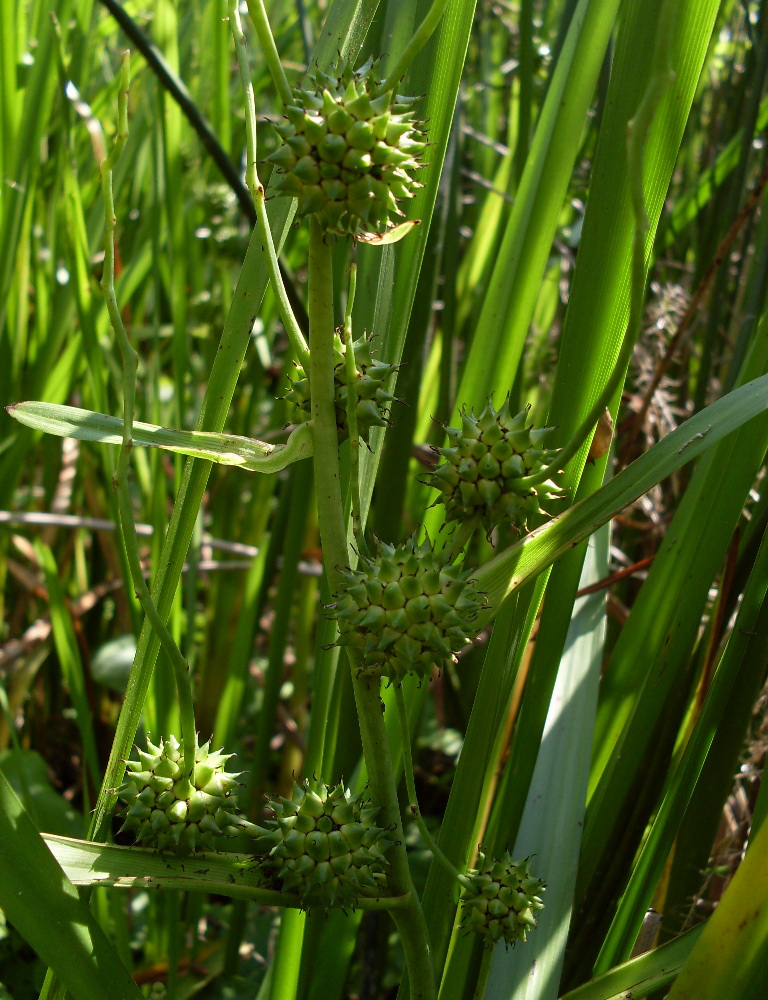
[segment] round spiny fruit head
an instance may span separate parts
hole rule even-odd
[[[477,632],[472,623],[483,601],[469,579],[470,573],[455,564],[446,564],[427,539],[420,545],[412,538],[395,547],[379,540],[377,556],[361,556],[358,568],[341,570],[347,584],[344,595],[332,606],[341,628],[337,643],[359,649],[362,670],[375,676],[384,676],[397,684],[410,672],[429,680],[434,666],[439,668],[456,659],[455,655]]]
[[[322,783],[311,789],[309,782],[295,783],[291,800],[282,798],[270,803],[276,817],[257,829],[256,853],[259,857],[262,870],[276,878],[284,891],[297,894],[303,906],[354,906],[360,896],[379,896],[387,883],[385,869],[387,864],[384,854],[391,844],[384,830],[376,826],[374,821],[379,810],[358,796],[353,796],[341,783],[331,789]]]
[[[438,501],[446,504],[446,520],[465,520],[477,516],[489,534],[501,521],[510,522],[518,530],[525,530],[529,519],[542,512],[540,502],[558,498],[562,495],[554,482],[547,481],[534,488],[516,488],[515,480],[534,474],[555,461],[558,450],[542,448],[542,444],[553,428],[534,429],[526,426],[529,407],[512,417],[508,396],[500,410],[496,412],[490,400],[480,415],[462,412],[462,430],[448,427],[449,447],[437,449],[444,462],[436,468],[427,484],[443,492]]]
[[[381,84],[375,77],[372,59],[355,71],[348,63],[328,75],[318,70],[307,76],[304,86],[294,90],[295,102],[286,108],[286,123],[274,126],[284,144],[268,158],[280,170],[272,187],[278,193],[299,198],[299,215],[315,214],[328,234],[365,236],[385,234],[392,216],[403,216],[397,201],[412,198],[420,185],[411,174],[421,166],[419,159],[426,144],[412,111],[416,98],[399,96],[392,92],[379,93]]]
[[[369,340],[362,338],[352,344],[355,359],[356,377],[355,383],[357,428],[359,436],[367,442],[370,429],[375,426],[389,426],[387,416],[389,404],[396,399],[385,390],[384,385],[396,370],[396,366],[372,359]],[[340,439],[344,439],[348,434],[347,406],[348,398],[348,387],[346,365],[346,346],[337,333],[334,338],[334,377],[336,421]],[[285,398],[292,400],[307,416],[311,414],[310,386],[309,379],[303,368],[297,364],[297,378],[291,382],[291,387]]]
[[[478,856],[478,868],[468,871],[461,901],[463,909],[461,929],[481,933],[486,944],[493,945],[502,940],[508,945],[518,940],[525,942],[527,932],[536,927],[535,913],[543,908],[541,896],[545,888],[544,882],[531,875],[527,859],[515,862],[507,851],[499,861],[480,852]]]
[[[238,812],[236,790],[239,775],[225,772],[226,761],[233,755],[209,751],[209,742],[196,747],[194,773],[184,774],[184,744],[172,736],[156,745],[147,740],[147,752],[137,748],[138,761],[128,760],[125,783],[118,789],[118,796],[128,804],[120,831],[134,831],[138,845],[189,853],[199,849],[214,849],[220,836],[233,836],[252,827]]]

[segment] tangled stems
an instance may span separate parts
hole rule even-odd
[[[309,285],[311,407],[314,437],[314,464],[319,526],[327,579],[332,593],[338,593],[344,583],[340,569],[350,564],[341,490],[338,451],[338,435],[335,416],[333,287],[331,258],[322,227],[314,216],[310,218]],[[393,895],[407,897],[409,902],[390,911],[401,936],[409,972],[412,999],[433,1000],[435,993],[430,946],[424,915],[414,889],[408,865],[393,770],[381,706],[378,680],[363,676],[350,655],[353,687],[371,795],[381,808],[379,823],[392,829],[394,844],[390,851],[389,887]]]

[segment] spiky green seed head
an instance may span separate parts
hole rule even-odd
[[[389,406],[396,398],[387,392],[385,386],[397,369],[393,366],[372,358],[369,340],[361,338],[352,344],[355,362],[355,374],[354,389],[356,402],[355,407],[358,434],[366,443],[372,426],[389,426],[388,416]],[[348,436],[348,418],[347,413],[349,393],[346,365],[346,345],[337,333],[334,338],[334,378],[336,421],[341,441]],[[293,401],[307,418],[311,415],[310,386],[309,378],[302,365],[297,365],[297,377],[293,380],[285,398]]]
[[[480,415],[462,412],[462,429],[447,427],[448,447],[437,449],[442,460],[428,481],[428,485],[440,491],[442,495],[438,500],[446,505],[446,520],[465,520],[477,516],[489,534],[501,521],[509,522],[519,531],[525,530],[530,518],[542,512],[541,503],[563,496],[556,484],[550,480],[534,487],[522,488],[516,484],[517,480],[534,474],[555,461],[558,450],[544,448],[543,443],[554,428],[535,429],[528,425],[529,407],[514,416],[510,413],[508,396],[500,410],[496,411],[490,399]]]
[[[355,71],[349,63],[328,74],[318,70],[308,75],[302,88],[294,89],[294,103],[286,108],[286,123],[274,126],[284,143],[267,159],[278,167],[274,191],[299,198],[299,215],[315,214],[329,234],[359,236],[381,235],[387,231],[392,217],[404,215],[397,202],[413,198],[420,185],[411,175],[421,167],[420,158],[426,144],[412,109],[416,99],[389,92],[379,94],[380,82],[374,75],[375,63],[371,59]]]
[[[306,782],[295,783],[291,799],[280,798],[271,802],[274,818],[258,829],[255,852],[266,875],[278,881],[284,891],[297,894],[303,907],[354,906],[360,896],[370,897],[380,895],[387,883],[385,853],[391,844],[386,831],[374,824],[379,808],[363,800],[362,795],[353,796],[341,783],[331,788],[323,784],[312,787]]]
[[[527,860],[514,861],[508,851],[498,860],[479,852],[478,857],[478,867],[469,871],[467,875],[470,885],[464,887],[461,900],[462,910],[461,929],[481,934],[486,944],[491,946],[503,940],[507,946],[519,940],[525,942],[528,931],[536,927],[536,913],[544,907],[541,896],[545,888],[545,883],[531,874]]]
[[[344,593],[332,607],[340,627],[338,643],[359,649],[363,671],[399,683],[406,674],[412,673],[429,680],[434,666],[439,668],[456,659],[455,655],[478,632],[472,623],[483,601],[470,580],[470,572],[455,564],[447,564],[441,554],[435,552],[428,539],[419,545],[413,537],[397,546],[377,541],[378,552],[373,557],[361,556],[358,568],[341,570],[347,585]]]
[[[138,845],[186,853],[214,848],[221,837],[231,837],[251,826],[239,813],[236,792],[240,775],[225,771],[226,762],[234,755],[210,751],[210,742],[195,747],[195,766],[191,774],[184,773],[184,745],[173,736],[155,745],[147,739],[147,751],[136,748],[138,760],[128,760],[125,783],[118,789],[118,796],[127,804],[121,831],[133,831]]]

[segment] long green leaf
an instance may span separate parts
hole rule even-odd
[[[667,1000],[751,1000],[761,1000],[768,991],[768,825],[763,824],[750,846],[745,857],[668,995]]]
[[[743,596],[728,644],[692,734],[636,861],[619,909],[604,943],[598,966],[609,964],[612,955],[627,953],[637,935],[637,914],[645,913],[673,845],[678,828],[728,705],[731,691],[737,685],[752,694],[751,703],[757,699],[768,662],[768,536],[764,536],[755,564]]]
[[[629,1000],[633,997],[643,997],[662,989],[676,978],[700,938],[706,925],[700,925],[668,943],[620,965],[562,996],[560,1000]]]
[[[605,634],[605,594],[597,593],[580,598],[576,603],[545,726],[523,816],[513,851],[514,858],[533,856],[536,873],[547,881],[544,910],[538,917],[538,926],[523,949],[495,948],[486,995],[486,999],[553,1000],[557,996],[573,898],[592,747],[592,726],[596,709]],[[605,525],[592,539],[583,568],[581,584],[585,587],[606,576],[608,567],[609,533]]]
[[[293,462],[312,455],[312,433],[308,424],[301,424],[292,433],[284,445],[275,445],[242,436],[211,432],[179,430],[136,421],[132,425],[133,444],[159,448],[220,464],[269,474],[280,471]],[[6,408],[10,416],[31,428],[58,436],[118,445],[122,442],[123,421],[118,418],[75,407],[34,401],[14,404]]]
[[[617,0],[581,0],[575,13],[542,109],[529,155],[495,263],[458,393],[457,404],[479,406],[492,391],[507,392],[512,385],[546,266],[598,76],[619,5]]]
[[[668,435],[602,488],[497,556],[478,570],[475,581],[487,597],[490,607],[480,617],[486,621],[507,596],[575,546],[599,527],[672,473],[768,408],[768,376],[762,376],[715,402]]]
[[[0,905],[9,920],[48,966],[53,969],[77,1000],[140,1000],[142,995],[97,922],[46,846],[0,769]]]

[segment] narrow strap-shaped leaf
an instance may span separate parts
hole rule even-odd
[[[705,925],[700,925],[666,944],[618,966],[562,996],[560,1000],[626,1000],[630,997],[648,995],[664,988],[677,976],[700,937]]]
[[[492,615],[492,608],[497,607],[514,590],[533,577],[662,480],[745,423],[768,408],[768,376],[761,376],[713,403],[670,434],[599,490],[501,553],[480,569],[476,575],[477,586],[488,596],[489,608],[481,618],[488,620]]]
[[[524,949],[495,949],[487,990],[487,998],[512,996],[516,1000],[555,1000],[568,932],[578,860],[592,745],[592,726],[596,709],[606,625],[604,592],[585,596],[576,602],[549,709],[537,760],[513,854],[517,858],[531,856],[535,874],[546,879],[545,909],[537,917],[537,930]],[[585,587],[604,577],[608,569],[609,532],[606,526],[591,538],[580,582]]]
[[[280,471],[295,461],[312,456],[313,449],[311,427],[307,424],[299,425],[291,434],[284,445],[276,445],[243,436],[212,432],[181,430],[135,421],[132,426],[133,444],[149,447],[155,447],[220,464],[236,466],[249,471],[272,473]],[[71,406],[32,401],[10,405],[6,411],[20,422],[35,429],[58,436],[121,445],[123,421],[118,418]]]
[[[668,1000],[718,1000],[727,996],[729,1000],[754,1000],[768,993],[768,824],[763,824],[750,846],[744,859],[676,981],[668,995]]]
[[[0,906],[9,920],[48,966],[53,969],[76,1000],[140,1000],[142,995],[99,925],[46,846],[5,777],[0,770]]]
[[[764,537],[740,605],[738,615],[722,658],[691,736],[635,863],[616,915],[604,942],[597,966],[612,964],[611,959],[629,950],[637,936],[638,924],[651,900],[693,791],[728,706],[731,689],[737,685],[752,692],[751,702],[756,699],[764,676],[768,651],[768,538]]]

